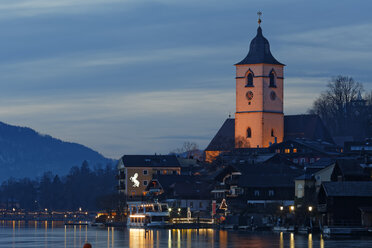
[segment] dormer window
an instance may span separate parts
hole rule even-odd
[[[276,83],[275,80],[276,82],[276,77],[274,72],[273,69],[270,73],[269,78],[269,87],[276,87]]]
[[[253,73],[249,72],[251,73],[248,73],[247,78],[246,86],[249,87],[253,87]]]

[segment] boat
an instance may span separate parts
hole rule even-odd
[[[169,212],[171,210],[166,203],[148,203],[134,202],[132,203],[128,203],[129,215],[127,219],[127,227],[134,228],[163,228],[167,227],[171,225],[170,220],[170,216]]]

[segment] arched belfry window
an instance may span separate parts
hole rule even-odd
[[[270,82],[269,87],[276,87],[276,78],[274,70],[272,70],[269,75],[269,78]]]
[[[247,78],[246,86],[253,86],[253,75],[250,71],[250,73],[248,73]]]
[[[247,138],[251,138],[252,134],[251,128],[249,127],[248,126],[247,133]]]
[[[271,137],[275,137],[274,129],[271,129]]]

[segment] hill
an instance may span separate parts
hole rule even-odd
[[[114,163],[114,161],[103,156],[97,152],[87,147],[76,143],[66,142],[52,137],[48,135],[43,135],[30,128],[10,125],[0,122],[0,181],[12,177],[18,178],[23,177],[34,177],[42,175],[45,171],[51,171],[54,173],[62,175],[67,173],[72,166],[80,166],[84,160],[88,161],[90,166],[100,165],[104,166],[109,163]]]

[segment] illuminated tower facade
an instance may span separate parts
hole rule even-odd
[[[248,148],[267,147],[276,142],[282,142],[284,133],[283,95],[283,83],[284,79],[283,70],[285,65],[277,61],[271,53],[268,40],[263,36],[261,27],[259,25],[256,36],[251,42],[248,55],[241,61],[236,64],[236,103],[235,126],[235,148]],[[258,19],[260,24],[262,20]]]

